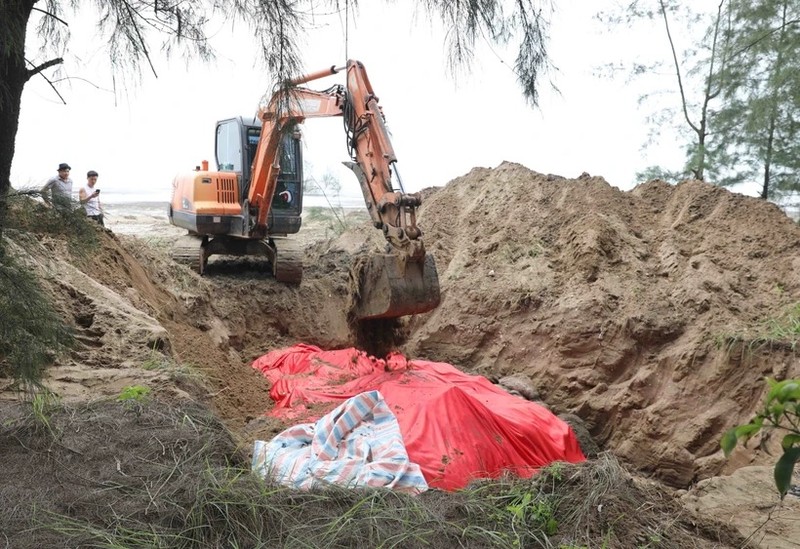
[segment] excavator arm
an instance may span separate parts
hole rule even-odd
[[[262,124],[261,136],[252,167],[252,179],[248,199],[257,212],[254,230],[265,234],[267,220],[280,169],[281,134],[308,118],[344,116],[347,144],[353,161],[345,164],[356,173],[364,197],[367,209],[376,228],[381,229],[390,244],[410,258],[423,260],[425,253],[421,232],[416,223],[416,208],[421,204],[418,194],[405,194],[396,166],[397,159],[385,123],[385,119],[362,62],[350,60],[345,67],[334,67],[293,79],[289,86],[275,93],[259,114]],[[335,74],[347,69],[346,86],[335,86],[326,91],[314,91],[297,85]]]
[[[350,59],[344,67],[333,67],[293,79],[275,93],[259,113],[262,124],[261,136],[252,165],[252,177],[248,198],[253,220],[251,236],[267,235],[267,221],[280,170],[282,136],[308,118],[343,116],[348,148],[352,161],[345,163],[357,176],[369,214],[375,227],[381,230],[392,249],[391,253],[374,255],[357,269],[358,297],[354,315],[359,319],[395,317],[428,311],[438,305],[440,297],[438,279],[433,258],[426,254],[421,231],[416,223],[416,210],[421,203],[419,194],[405,194],[396,165],[397,160],[386,126],[384,116],[362,63]],[[300,85],[338,73],[346,70],[346,85],[336,85],[324,91],[313,91]]]
[[[396,165],[397,159],[388,134],[383,113],[378,104],[378,98],[374,93],[363,65],[356,61],[350,61],[347,68],[347,98],[344,115],[351,155],[357,163],[348,165],[357,175],[368,210],[375,226],[383,231],[386,238],[392,246],[418,261],[424,258],[425,250],[421,238],[422,234],[416,223],[416,209],[421,203],[418,195],[404,192]]]

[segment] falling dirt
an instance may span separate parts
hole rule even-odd
[[[352,257],[386,245],[361,212],[352,214],[350,229],[333,238],[310,223],[299,235],[305,248],[303,284],[295,288],[277,283],[259,261],[213,258],[203,278],[169,261],[165,243],[181,232],[167,225],[158,237],[138,238],[104,232],[101,249],[77,268],[59,241],[44,241],[25,256],[44,279],[62,314],[75,328],[80,346],[69,356],[59,358],[48,372],[49,382],[64,401],[80,402],[117,395],[126,385],[146,385],[165,398],[190,399],[209,404],[244,448],[256,438],[267,439],[285,426],[262,415],[269,409],[269,384],[249,366],[254,359],[272,349],[301,342],[331,348],[355,346],[381,352],[396,348],[409,356],[450,363],[494,380],[513,377],[528,385],[555,412],[578,416],[599,449],[611,452],[638,474],[671,489],[693,511],[718,519],[749,537],[778,501],[764,477],[739,471],[762,471],[776,459],[752,444],[726,460],[719,449],[721,435],[732,426],[749,419],[760,404],[766,377],[800,377],[800,362],[792,346],[765,337],[768,329],[800,301],[800,228],[774,205],[698,181],[685,181],[675,186],[652,180],[626,193],[587,173],[573,179],[536,173],[518,164],[504,163],[493,169],[478,168],[440,188],[426,190],[419,218],[428,252],[436,259],[441,287],[441,304],[431,312],[388,325],[368,324],[352,329],[347,316]],[[788,497],[773,518],[772,525],[753,538],[764,547],[792,547],[800,537],[797,521],[800,499]],[[749,505],[750,490],[759,490],[760,505]],[[776,448],[776,441],[763,440],[763,448]]]

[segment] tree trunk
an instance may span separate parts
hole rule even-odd
[[[773,152],[776,121],[774,115],[770,119],[770,123],[768,131],[767,148],[765,152],[764,169],[764,177],[762,186],[761,199],[768,200],[771,190],[770,180],[771,176],[771,163]]]
[[[6,219],[7,207],[7,197],[10,186],[10,172],[15,149],[15,142],[18,126],[23,87],[29,78],[29,73],[25,65],[24,49],[27,25],[36,0],[5,0],[0,7],[0,258],[4,253],[4,248],[2,234]]]

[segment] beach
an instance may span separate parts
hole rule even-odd
[[[168,217],[168,202],[132,202],[108,204],[104,206],[104,216],[105,226],[116,234],[132,235],[142,237],[160,237],[185,234],[186,230],[170,224]]]
[[[105,226],[116,234],[135,236],[142,239],[155,241],[170,240],[185,234],[187,229],[174,226],[169,222],[168,213],[169,203],[165,201],[120,201],[108,203],[103,205]],[[330,202],[320,195],[305,195],[303,204],[302,227],[298,237],[303,243],[339,234],[345,227],[350,227],[368,221],[368,214],[362,200],[349,197],[338,197]]]

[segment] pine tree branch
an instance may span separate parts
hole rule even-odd
[[[687,123],[695,132],[699,134],[700,130],[692,121],[689,116],[686,96],[680,69],[680,64],[677,55],[674,43],[669,24],[669,19],[667,15],[667,10],[663,0],[660,1],[661,12],[672,54],[676,72],[684,117]]]
[[[720,24],[722,17],[722,9],[726,0],[721,0],[718,6],[716,19],[714,27],[714,31],[709,68],[707,79],[706,94],[706,105],[720,94],[722,89],[722,82],[717,85],[716,89],[712,89],[713,77],[715,73],[714,65],[717,58],[718,42],[720,31]],[[718,74],[724,74],[727,59],[723,54],[720,62],[721,66]]]
[[[48,16],[58,21],[64,25],[68,27],[69,25],[68,23],[59,17],[52,13],[41,9],[39,8],[33,7],[32,9],[33,11],[37,11]]]
[[[158,78],[158,77],[153,64],[145,41],[142,36],[138,25],[135,20],[134,11],[136,15],[140,15],[137,11],[132,8],[129,2],[125,1],[124,3],[129,15],[131,22],[133,25],[146,59],[155,77]]]
[[[27,78],[28,80],[37,74],[38,74],[50,67],[59,64],[63,63],[63,58],[55,58],[46,62],[27,71]],[[26,63],[27,61],[33,67],[33,63],[26,59]]]
[[[93,87],[98,90],[103,91],[110,93],[114,93],[114,90],[104,88],[96,84],[92,81],[86,78],[75,76],[71,76],[53,80],[53,83],[57,83],[66,80],[79,80],[85,82]]]
[[[760,43],[760,42],[769,38],[773,34],[777,32],[783,32],[788,27],[793,25],[800,24],[800,19],[787,20],[785,23],[776,28],[770,30],[763,35],[735,51],[731,55],[732,58],[744,52]]]
[[[52,81],[45,76],[42,71],[52,66],[59,64],[63,62],[63,58],[54,58],[28,71],[28,79],[37,74],[38,74],[44,78],[62,102],[63,104],[67,104],[64,98],[59,92]],[[26,59],[27,63],[33,66],[33,63]]]

